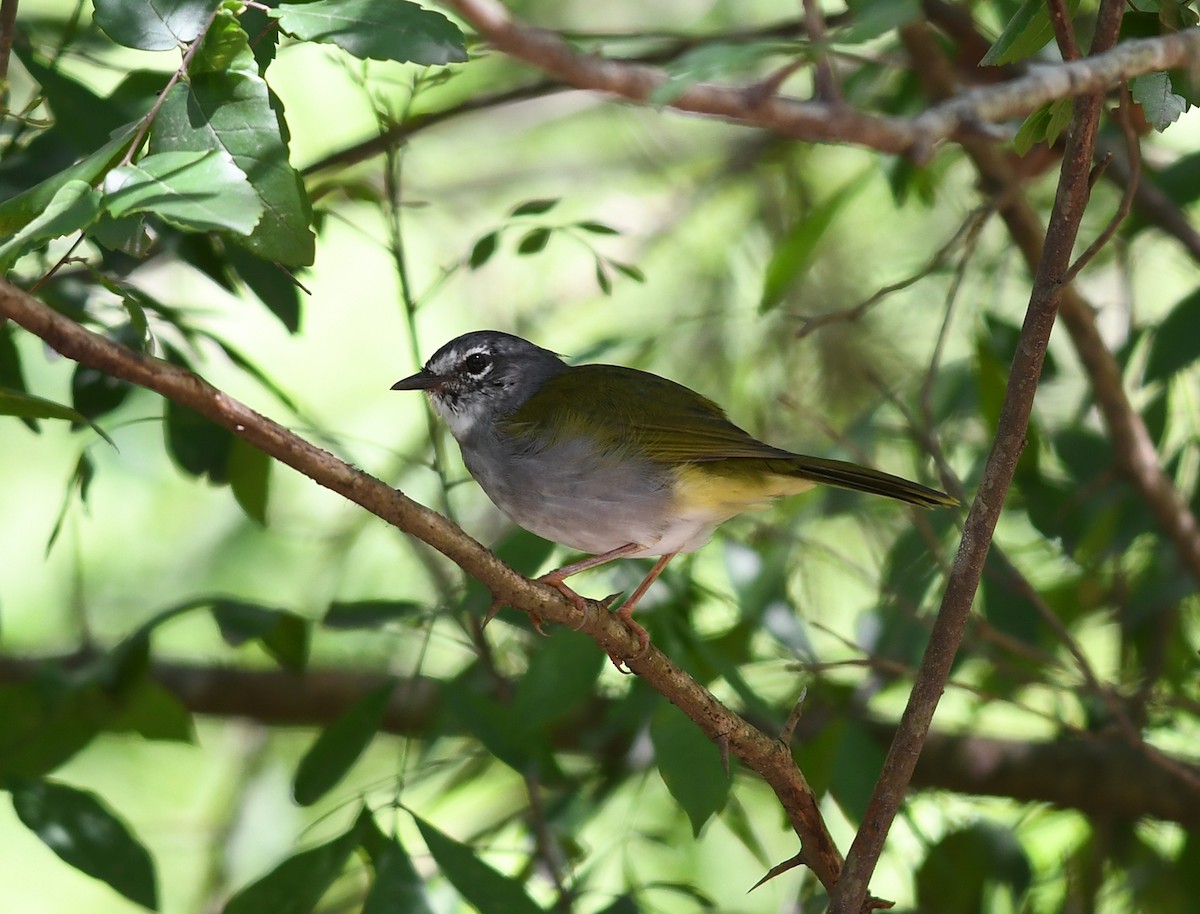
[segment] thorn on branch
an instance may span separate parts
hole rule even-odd
[[[1089,192],[1094,189],[1096,183],[1110,165],[1113,157],[1111,153],[1107,153],[1101,160],[1094,165],[1089,174],[1088,181],[1088,188]]]
[[[796,855],[774,866],[748,890],[747,894],[753,891],[772,879],[792,869],[802,865],[807,865],[806,854],[802,848]]]

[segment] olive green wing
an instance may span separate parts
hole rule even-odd
[[[731,423],[717,404],[690,389],[662,377],[635,369],[605,365],[587,365],[574,368],[550,379],[521,408],[505,420],[510,434],[557,442],[580,435],[594,439],[607,449],[620,453],[638,454],[656,462],[677,463],[711,461],[732,458],[793,458],[793,453],[767,445]]]

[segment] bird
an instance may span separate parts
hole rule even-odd
[[[587,604],[564,580],[578,573],[622,558],[658,557],[651,570],[616,612],[639,642],[638,658],[648,650],[649,634],[631,614],[674,556],[701,548],[722,522],[780,497],[798,494],[820,484],[856,490],[927,508],[958,505],[955,497],[912,481],[851,462],[799,454],[764,443],[731,422],[717,403],[665,377],[633,368],[603,364],[569,365],[553,352],[513,334],[480,329],[457,337],[439,348],[419,371],[391,385],[394,391],[423,391],[458,443],[465,466],[493,503],[517,525],[539,536],[587,555],[539,577],[586,613]],[[601,601],[608,608],[619,594]]]

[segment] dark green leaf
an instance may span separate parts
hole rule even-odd
[[[47,204],[45,210],[22,226],[15,234],[0,243],[0,273],[7,272],[20,257],[47,241],[82,229],[97,219],[100,212],[100,194],[82,180],[72,180],[62,185]]]
[[[322,897],[341,874],[351,853],[360,842],[363,828],[360,820],[345,833],[320,846],[293,855],[276,866],[271,872],[237,892],[224,908],[223,914],[308,914],[315,909]]]
[[[280,321],[291,334],[299,331],[301,317],[301,289],[291,275],[284,267],[255,255],[238,245],[229,245],[224,253],[224,258],[227,265],[245,285]]]
[[[115,448],[113,441],[100,427],[73,408],[39,397],[21,392],[0,388],[0,415],[10,415],[30,419],[48,418],[63,419],[90,426],[98,435]]]
[[[1014,909],[1021,908],[1021,900],[1031,884],[1032,872],[1028,857],[1010,829],[986,823],[976,823],[946,835],[928,851],[916,875],[917,897],[921,910],[933,914],[960,914],[964,912],[983,911],[987,896],[984,891],[988,885],[1003,885],[1011,889]]]
[[[766,312],[779,305],[790,288],[805,275],[813,260],[818,244],[838,213],[866,183],[865,174],[850,181],[830,197],[813,207],[811,211],[801,217],[790,231],[777,245],[766,268],[760,310]]]
[[[453,681],[442,685],[442,693],[452,713],[462,724],[491,754],[514,770],[523,773],[537,767],[535,756],[540,747],[536,741],[530,739],[509,707],[478,691],[474,683]]]
[[[60,131],[76,151],[83,152],[91,149],[98,138],[111,136],[125,124],[143,115],[150,104],[141,105],[126,98],[101,96],[91,87],[70,77],[60,66],[52,65],[34,47],[23,42],[15,42],[13,50],[29,73],[41,86],[47,103],[54,114],[54,129]],[[156,74],[156,88],[161,89],[163,77]]]
[[[425,843],[443,875],[467,902],[475,907],[483,914],[541,914],[542,910],[529,897],[521,883],[497,871],[478,857],[473,849],[449,837],[421,818],[412,815]]]
[[[618,230],[606,224],[594,221],[584,221],[576,223],[576,227],[584,231],[595,234],[610,235],[616,235],[620,234]]]
[[[1029,115],[1018,130],[1013,140],[1014,149],[1020,155],[1025,156],[1035,144],[1042,142],[1053,145],[1069,122],[1073,108],[1072,99],[1061,99],[1038,108]]]
[[[523,202],[512,209],[509,216],[514,217],[544,214],[553,208],[560,202],[560,198],[544,198],[540,199],[535,199]]]
[[[695,724],[673,705],[663,704],[655,714],[651,724],[650,735],[655,751],[655,760],[659,773],[671,794],[687,814],[697,837],[707,820],[724,806],[730,789],[730,779],[724,770],[717,747]]]
[[[636,282],[641,283],[645,283],[645,275],[641,269],[635,266],[609,259],[608,263],[619,272]]]
[[[517,251],[518,255],[527,255],[539,252],[545,248],[550,238],[550,229],[539,227],[530,231],[523,236],[518,244]]]
[[[46,680],[0,687],[0,783],[11,777],[38,777],[58,767],[86,746],[101,731],[109,716],[109,710],[94,689],[74,687],[48,676]]]
[[[414,615],[423,611],[423,605],[412,601],[396,600],[366,600],[350,602],[335,602],[330,605],[323,620],[325,627],[333,629],[373,629]]]
[[[220,598],[211,602],[213,616],[225,641],[235,647],[251,640],[259,640],[267,652],[286,668],[301,671],[307,663],[309,644],[309,626],[304,619],[286,611],[234,599]]]
[[[997,40],[980,61],[980,66],[999,66],[1031,56],[1047,44],[1054,37],[1047,7],[1043,0],[1024,0]],[[1077,0],[1071,0],[1071,13],[1077,5]]]
[[[290,164],[282,125],[267,84],[260,77],[246,37],[232,11],[222,10],[193,61],[190,82],[177,84],[169,94],[154,124],[150,148],[153,153],[219,150],[229,154],[248,179],[265,212],[249,237],[237,240],[258,256],[292,266],[310,265],[314,258],[315,242],[310,226],[312,214],[300,177]]]
[[[595,266],[595,273],[598,285],[604,295],[611,295],[612,289],[612,281],[608,274],[604,261],[597,259]]]
[[[132,389],[130,383],[98,370],[79,363],[72,375],[72,402],[79,413],[89,419],[95,419],[108,413],[117,408],[127,397]]]
[[[293,793],[295,800],[302,805],[310,805],[318,800],[341,780],[373,739],[382,721],[395,685],[395,680],[390,680],[363,697],[324,729],[300,761],[294,780]]]
[[[1165,381],[1194,363],[1200,356],[1200,288],[1176,303],[1155,330],[1146,365],[1145,376],[1147,381]]]
[[[384,835],[372,818],[360,819],[364,832],[363,845],[369,855],[376,874],[364,902],[361,914],[434,914],[424,890],[424,881],[417,872],[406,850],[396,837]]]
[[[168,399],[165,403],[165,432],[168,451],[181,469],[193,476],[207,476],[215,485],[228,483],[229,461],[235,439],[232,433],[190,409]]]
[[[8,320],[0,323],[0,389],[23,395],[27,393],[19,351],[16,346],[14,338],[16,325]],[[22,421],[32,430],[36,432],[39,428],[37,420],[25,417]]]
[[[134,164],[118,167],[107,174],[104,184],[106,209],[116,218],[139,212],[152,213],[172,225],[187,231],[227,231],[249,236],[263,215],[263,205],[243,172],[225,151],[209,150],[188,152],[167,152],[146,156]]]
[[[1177,120],[1190,107],[1184,98],[1173,91],[1171,79],[1167,73],[1159,72],[1139,76],[1130,80],[1129,87],[1133,100],[1141,106],[1148,121],[1154,129],[1161,132]]]
[[[861,723],[854,720],[847,720],[841,732],[841,739],[834,754],[829,790],[851,822],[861,822],[866,809],[884,760],[884,751]]]
[[[267,14],[277,19],[283,31],[297,38],[335,44],[356,57],[414,63],[429,66],[467,61],[465,38],[458,26],[441,14],[405,0],[316,0],[301,4],[284,3]]]
[[[19,780],[9,786],[15,811],[23,823],[34,832],[63,860],[80,871],[103,881],[130,900],[153,910],[157,909],[157,895],[153,862],[145,848],[123,823],[93,794],[53,782]]]
[[[104,728],[111,732],[133,732],[148,740],[195,743],[194,718],[175,695],[156,682],[143,678],[124,697],[123,710]]]
[[[490,259],[497,249],[498,234],[495,230],[484,235],[475,243],[469,256],[468,262],[471,269],[477,269],[481,267]]]
[[[596,680],[607,660],[591,639],[578,633],[565,630],[558,632],[534,654],[527,669],[518,682],[511,711],[524,727],[536,732],[576,710],[594,696]]]
[[[228,477],[231,489],[237,502],[247,516],[262,527],[267,525],[266,515],[271,467],[273,462],[267,454],[235,436],[229,456]]]
[[[89,489],[95,473],[93,464],[86,451],[81,453],[74,469],[58,515],[47,542],[46,552],[49,553],[60,533],[70,505],[74,491],[78,489],[81,502],[86,503]]]
[[[218,0],[95,0],[95,21],[116,43],[132,48],[155,51],[169,50],[190,42],[197,37],[214,8],[218,5]]]
[[[0,204],[0,237],[14,234],[34,219],[42,216],[62,189],[73,182],[81,182],[89,187],[120,160],[131,142],[134,130],[132,126],[122,131],[102,147],[79,162]]]

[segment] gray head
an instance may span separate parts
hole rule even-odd
[[[517,336],[497,331],[483,330],[465,334],[445,344],[427,362],[421,371],[392,385],[392,390],[425,390],[434,408],[445,420],[455,438],[461,441],[469,437],[480,419],[485,419],[485,426],[515,411],[550,378],[567,370],[567,366],[553,353]]]

